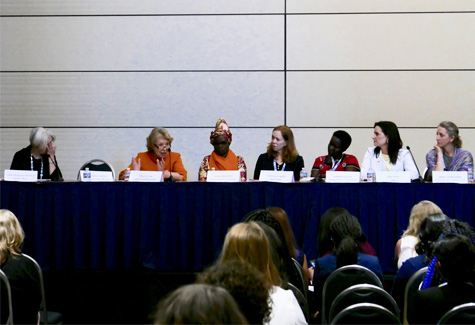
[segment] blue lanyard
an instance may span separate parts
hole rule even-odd
[[[40,178],[41,179],[43,179],[43,160],[42,158],[40,159],[41,161]],[[34,156],[30,155],[30,161],[31,163],[30,166],[32,172],[34,169],[33,161],[33,157]]]
[[[336,165],[335,164],[334,158],[332,157],[331,156],[332,160],[332,171],[335,171],[336,169],[342,161],[344,157],[344,155],[342,155],[342,156]]]
[[[276,160],[274,158],[273,163],[275,172],[276,171],[278,171],[277,166]],[[286,163],[283,163],[283,166],[281,170],[280,171],[282,171],[284,171],[286,166]]]

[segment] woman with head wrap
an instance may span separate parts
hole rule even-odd
[[[235,155],[233,151],[229,148],[232,141],[232,134],[225,120],[223,119],[219,119],[216,124],[215,130],[211,132],[210,139],[210,143],[214,146],[214,151],[209,155],[203,158],[203,160],[200,166],[198,178],[199,181],[207,181],[207,174],[209,170],[239,170],[241,173],[241,181],[246,181],[247,175],[246,176],[247,170],[243,157]]]
[[[344,154],[350,145],[352,140],[350,135],[346,132],[342,130],[334,132],[328,146],[328,155],[316,158],[311,173],[312,177],[323,178],[325,177],[327,171],[359,171],[360,169],[357,158],[352,155]]]

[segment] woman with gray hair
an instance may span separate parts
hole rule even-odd
[[[10,169],[15,170],[34,170],[38,172],[38,179],[50,179],[54,181],[62,181],[63,177],[58,165],[55,154],[56,150],[56,146],[54,146],[54,141],[56,140],[56,136],[49,130],[42,127],[32,128],[30,135],[30,145],[15,153]]]
[[[438,125],[436,133],[436,144],[432,150],[427,153],[426,157],[427,171],[425,176],[425,180],[432,181],[432,171],[468,171],[469,169],[473,169],[473,158],[470,152],[462,149],[462,141],[459,135],[459,129],[453,122],[447,121],[443,121]]]

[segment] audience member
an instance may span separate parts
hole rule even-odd
[[[395,260],[397,264],[398,269],[403,265],[401,264],[409,258],[414,257],[418,255],[415,250],[415,246],[419,241],[417,234],[421,223],[424,218],[428,215],[433,214],[441,214],[442,211],[437,205],[430,201],[424,200],[413,206],[411,210],[408,228],[404,232],[402,236],[396,244],[395,251]]]
[[[223,119],[219,119],[216,124],[215,130],[210,134],[210,142],[214,148],[213,152],[209,155],[204,157],[199,169],[198,178],[199,181],[207,181],[207,174],[209,170],[239,170],[241,173],[241,181],[246,181],[247,177],[247,170],[245,162],[242,156],[238,156],[229,148],[232,141],[232,134],[225,120]]]
[[[41,295],[40,276],[34,262],[20,254],[25,235],[22,228],[16,216],[10,210],[0,209],[0,267],[9,279],[12,293],[13,317],[14,324],[34,324],[38,323],[38,313],[40,309],[41,299]],[[5,324],[8,317],[8,298],[5,286],[1,285],[1,292],[0,307],[2,312],[0,313],[1,323]]]
[[[190,284],[177,289],[161,300],[158,304],[154,322],[156,324],[249,324],[241,312],[233,297],[223,288],[216,286],[204,284]]]
[[[228,291],[233,297],[239,306],[243,314],[250,324],[260,324],[267,323],[269,320],[271,309],[268,302],[270,298],[269,292],[272,287],[270,283],[265,280],[264,275],[248,263],[239,261],[230,261],[223,263],[217,263],[198,275],[198,282],[222,287]]]
[[[438,125],[436,133],[436,144],[432,150],[427,153],[426,158],[427,171],[424,176],[427,181],[432,181],[432,171],[467,171],[471,168],[473,171],[473,158],[470,152],[462,149],[462,141],[459,135],[459,129],[453,122],[445,121]]]
[[[42,127],[38,127],[31,130],[29,139],[30,145],[14,154],[10,169],[15,170],[33,170],[38,171],[37,179],[50,179],[53,181],[60,181],[64,180],[55,155],[56,151],[56,147],[54,144],[56,137],[51,131]]]
[[[164,179],[169,178],[171,174],[176,181],[186,181],[187,177],[187,172],[184,168],[180,154],[170,150],[173,139],[167,129],[161,128],[153,128],[146,140],[147,152],[138,153],[137,157],[133,158],[131,164],[127,167],[132,170],[155,171],[162,171]],[[119,179],[123,181],[126,169],[119,174]],[[169,170],[171,165],[171,171]]]
[[[259,179],[261,170],[288,171],[293,171],[295,181],[300,181],[300,172],[304,166],[304,161],[297,151],[292,130],[288,127],[284,125],[274,127],[272,134],[272,139],[267,148],[267,152],[260,155],[256,163],[254,175],[254,179]]]

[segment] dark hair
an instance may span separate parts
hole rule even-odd
[[[281,125],[274,128],[273,131],[280,131],[284,140],[287,141],[287,145],[283,148],[282,152],[282,156],[283,162],[287,163],[291,163],[295,161],[299,155],[295,143],[294,136],[292,131],[287,125]],[[269,143],[267,149],[267,153],[269,157],[276,155],[272,149],[272,143]]]
[[[198,275],[198,282],[219,286],[227,290],[233,297],[239,306],[242,312],[250,324],[261,324],[269,322],[270,313],[272,309],[268,303],[271,286],[265,279],[262,273],[248,263],[237,261],[232,261],[228,262],[215,264]]]
[[[399,150],[402,148],[403,144],[396,124],[390,121],[379,121],[374,124],[374,127],[379,126],[384,134],[388,137],[388,156],[389,154],[391,164],[395,164],[397,161]],[[375,151],[377,157],[380,152],[381,148],[376,146]]]
[[[158,303],[155,319],[155,324],[249,324],[241,312],[233,297],[224,289],[220,287],[204,284],[191,284],[178,288]]]
[[[460,136],[459,135],[459,130],[457,126],[457,125],[452,122],[448,121],[444,121],[438,124],[439,127],[442,127],[447,130],[449,137],[454,136],[453,145],[458,148],[462,148],[462,140]]]
[[[449,234],[439,240],[436,244],[434,249],[434,253],[437,257],[437,261],[441,262],[441,269],[442,277],[448,281],[466,282],[474,280],[473,278],[475,267],[475,251],[474,246],[469,238],[463,235]]]
[[[445,224],[449,219],[445,214],[441,213],[429,215],[423,219],[420,225],[418,233],[419,241],[415,248],[418,254],[426,254],[426,256],[432,254],[433,249],[435,244],[443,230]]]
[[[338,130],[333,133],[333,135],[341,141],[342,148],[342,152],[346,151],[350,145],[352,141],[352,139],[351,137],[347,132],[342,130]]]
[[[354,216],[343,214],[336,217],[332,222],[330,226],[330,233],[335,244],[336,254],[336,264],[337,268],[347,265],[353,264],[357,264],[358,260],[358,252],[360,251],[358,243],[358,238],[360,238],[362,234],[362,230],[358,220]]]

